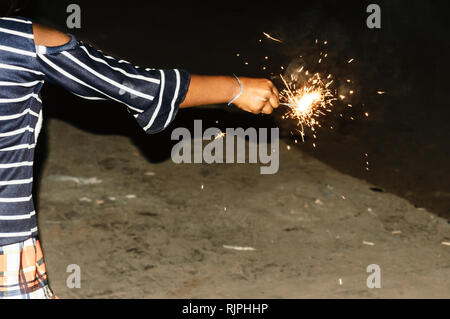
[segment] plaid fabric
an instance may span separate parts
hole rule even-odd
[[[0,246],[0,298],[11,299],[52,299],[56,298],[48,284],[46,268],[41,247],[39,241],[35,238],[31,238],[26,241],[4,246]]]

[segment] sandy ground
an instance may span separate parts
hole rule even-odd
[[[318,298],[414,297],[430,298],[450,296],[450,248],[441,243],[449,240],[450,225],[445,220],[394,195],[371,190],[372,185],[339,172],[295,148],[288,151],[285,142],[281,141],[280,172],[274,176],[260,176],[258,164],[211,165],[175,164],[169,159],[158,163],[149,162],[129,137],[93,134],[56,119],[51,119],[48,124],[48,156],[42,175],[40,194],[39,224],[52,287],[60,297],[71,298]],[[378,263],[382,273],[382,289],[368,289],[366,266]],[[70,263],[81,266],[82,284],[81,289],[68,289],[66,268]],[[64,176],[100,179],[100,184],[82,185]],[[254,247],[255,251],[237,251],[226,249],[223,245]]]

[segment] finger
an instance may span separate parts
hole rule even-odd
[[[266,114],[271,114],[273,112],[273,108],[270,102],[269,102],[265,104],[261,112],[261,113]]]
[[[265,93],[260,95],[255,97],[255,98],[258,102],[254,104],[254,109],[256,113],[257,114],[261,113],[264,107],[268,102],[269,104],[269,99],[270,97]]]
[[[275,87],[277,86],[273,86],[272,89],[273,92],[277,97],[279,100],[279,92],[277,88]]]
[[[276,94],[272,94],[269,100],[269,101],[271,105],[274,109],[278,108],[279,104],[279,99],[277,95]]]
[[[269,97],[265,95],[267,95],[265,91],[264,94],[260,95],[262,96],[258,96],[254,97],[257,99],[255,100],[266,102],[269,100]]]
[[[255,105],[249,108],[248,111],[251,113],[256,114],[260,114],[262,110],[265,103],[263,101],[262,103],[258,103],[257,107],[256,105]]]

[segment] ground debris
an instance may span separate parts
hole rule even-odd
[[[79,185],[93,185],[102,183],[102,180],[98,179],[97,177],[87,178],[69,176],[61,175],[50,175],[50,176],[46,178],[53,181],[62,182],[73,182]]]
[[[315,202],[315,204],[321,206],[325,204],[320,200],[320,199],[316,199]]]
[[[232,250],[241,251],[256,251],[256,249],[252,247],[247,247],[235,246],[223,245],[223,248]]]

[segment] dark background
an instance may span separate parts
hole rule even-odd
[[[185,68],[193,73],[210,74],[238,74],[250,76],[276,77],[280,65],[288,65],[294,57],[300,54],[316,54],[313,42],[316,38],[329,40],[330,63],[326,66],[338,77],[344,78],[350,75],[357,84],[356,106],[364,104],[364,109],[345,111],[343,118],[327,118],[335,127],[335,131],[323,130],[319,137],[319,147],[314,149],[310,140],[295,147],[346,173],[367,180],[378,187],[374,191],[392,192],[406,198],[418,207],[424,207],[441,216],[450,218],[450,155],[448,70],[449,40],[444,1],[263,1],[182,1],[64,1],[36,0],[18,14],[25,15],[78,37],[109,53],[143,66]],[[94,103],[80,100],[49,84],[43,93],[46,104],[46,118],[60,118],[82,128],[101,134],[120,134],[132,136],[134,142],[140,146],[150,161],[166,160],[170,151],[170,130],[154,136],[145,136],[130,117],[126,117],[123,109],[112,103]],[[200,118],[213,127],[216,118],[222,118],[221,127],[256,126],[281,126],[284,139],[299,138],[289,134],[290,123],[280,120],[282,109],[272,116],[255,117],[237,111],[227,112],[224,108],[204,109],[181,110],[173,126],[191,127],[193,119]],[[82,11],[82,29],[69,31],[65,25],[67,15],[66,8],[69,3],[79,3]],[[366,27],[366,8],[369,3],[378,3],[382,10],[382,29],[372,31]],[[262,32],[267,32],[284,40],[284,45],[264,40],[261,45]],[[39,148],[40,164],[45,163],[45,130]],[[272,57],[268,72],[263,72],[261,67],[265,55]],[[109,113],[109,123],[98,126],[99,115]],[[370,154],[370,172],[365,171],[363,153]],[[248,67],[235,54],[239,53],[249,61]],[[367,119],[360,115],[366,110],[372,115]],[[382,96],[375,94],[379,88],[388,93]],[[356,60],[351,66],[346,63],[351,56]],[[352,114],[356,121],[348,119]]]

